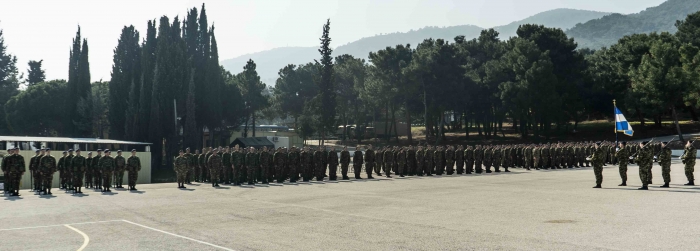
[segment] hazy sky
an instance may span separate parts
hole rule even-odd
[[[506,24],[550,9],[567,8],[624,13],[634,13],[660,4],[666,0],[196,0],[122,0],[118,1],[96,0],[0,0],[0,29],[4,29],[4,36],[8,51],[18,57],[18,67],[21,72],[26,72],[28,60],[42,60],[48,79],[67,78],[69,50],[78,25],[80,25],[82,36],[88,39],[92,81],[110,79],[113,51],[123,25],[134,25],[145,36],[146,21],[165,15],[182,17],[191,6],[199,8],[205,3],[210,25],[214,23],[221,60],[251,53],[286,46],[317,46],[326,17],[331,19],[331,35],[334,47],[380,33],[403,32],[428,26],[446,26],[471,24],[486,28]]]

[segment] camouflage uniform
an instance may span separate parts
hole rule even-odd
[[[36,191],[39,191],[41,186],[41,175],[38,169],[39,169],[39,160],[40,160],[42,156],[38,154],[37,154],[30,159],[29,169],[30,171],[30,175],[33,177],[34,181],[33,187],[32,189]]]
[[[174,165],[174,171],[176,172],[177,178],[177,182],[180,183],[184,183],[186,180],[186,176],[189,169],[188,164],[189,160],[188,157],[184,156],[179,156],[175,158]]]
[[[221,179],[225,182],[223,183],[228,184],[232,182],[232,172],[231,153],[229,152],[224,152],[222,155],[222,164]],[[189,160],[189,155],[188,157],[185,153],[185,158]],[[188,163],[188,170],[190,169]]]
[[[376,163],[376,156],[374,151],[370,149],[366,150],[364,155],[365,167],[366,173],[368,178],[372,178],[372,172]]]
[[[596,178],[596,186],[600,186],[602,184],[603,178],[602,172],[603,170],[603,164],[605,160],[606,152],[604,148],[600,147],[596,149],[595,150],[592,157],[592,161],[594,169],[594,173]]]
[[[115,167],[115,162],[113,157],[109,156],[104,156],[99,159],[99,167],[98,167],[102,174],[102,188],[108,191],[111,185],[111,181],[116,165]]]
[[[412,149],[408,149],[407,151],[406,158],[407,156],[408,175],[411,176],[416,175],[417,173],[417,166],[416,155],[416,151]]]
[[[283,183],[285,179],[284,168],[286,164],[286,159],[287,157],[285,153],[284,153],[280,150],[278,150],[273,156],[273,161],[275,169],[276,179],[277,177],[277,183]]]
[[[67,189],[72,189],[73,184],[72,181],[72,176],[71,165],[74,155],[70,154],[69,154],[64,161],[65,161],[64,166],[64,175],[63,180],[64,188]]]
[[[316,150],[313,155],[313,159],[315,166],[314,173],[317,181],[321,181],[326,177],[324,177],[326,172],[324,164],[323,156],[324,152],[320,150]]]
[[[485,156],[483,148],[479,147],[474,150],[475,169],[475,172],[478,173],[482,173],[483,169],[482,168],[482,163],[483,159]]]
[[[64,183],[65,180],[64,175],[67,173],[65,172],[66,166],[66,157],[68,156],[61,156],[63,157],[59,158],[57,165],[57,170],[59,173],[59,189],[63,189],[65,184]]]
[[[671,179],[670,177],[671,165],[671,149],[668,147],[663,147],[660,152],[658,157],[659,163],[662,169],[662,176],[664,180],[665,185],[666,184],[670,183]],[[619,161],[622,162],[624,161]]]
[[[681,156],[682,162],[685,166],[685,174],[689,182],[689,184],[694,184],[694,164],[695,166],[697,152],[694,146],[691,145],[684,148],[685,151],[683,155]]]
[[[314,166],[313,165],[313,156],[311,152],[307,150],[303,150],[300,155],[301,159],[301,163],[303,175],[303,181],[310,181],[313,175]]]
[[[338,153],[334,150],[330,150],[332,151],[329,151],[327,157],[329,172],[329,179],[332,180],[337,180],[337,171],[339,163]],[[370,177],[371,175],[372,169],[368,167],[367,170]]]
[[[455,158],[455,150],[451,149],[453,148],[448,148],[445,152],[446,171],[447,175],[451,175],[454,174]]]
[[[205,182],[206,180],[206,167],[207,157],[208,157],[206,153],[203,153],[199,155],[198,163],[198,167],[196,171],[196,177],[198,177],[199,182]]]
[[[78,156],[73,157],[71,164],[71,172],[73,175],[72,179],[73,183],[73,187],[78,188],[82,187],[83,185],[83,180],[87,165],[87,161],[85,157],[81,155],[76,155]]]
[[[259,161],[255,153],[251,152],[248,152],[245,157],[245,165],[247,169],[247,176],[248,184],[251,185],[255,183],[255,175],[256,169],[258,165],[258,161]]]
[[[391,169],[393,166],[394,157],[392,151],[388,150],[384,151],[384,157],[383,155],[385,170],[384,169],[386,176],[386,177],[390,177],[391,171]]]
[[[345,150],[343,150],[342,152],[341,150],[340,161],[341,169],[341,173],[343,180],[348,179],[348,175],[347,177],[349,166],[350,160],[350,156],[349,151]]]
[[[620,176],[622,180],[622,184],[626,184],[627,178],[627,165],[628,161],[620,161],[619,164],[619,170]],[[618,159],[623,160],[628,160],[629,158],[629,153],[626,147],[622,147],[615,154]]]
[[[434,163],[437,176],[438,175],[442,175],[444,171],[445,167],[445,151],[440,148],[434,152]]]
[[[652,153],[650,148],[643,148],[638,151],[636,158],[635,158],[639,166],[639,173],[641,181],[642,181],[643,187],[647,187],[649,183],[649,175],[650,167],[653,163],[653,153]]]
[[[550,160],[550,148],[546,145],[545,145],[540,148],[540,159],[541,157],[540,163],[542,167],[543,168],[548,169],[551,167]]]
[[[465,171],[467,174],[471,174],[474,170],[474,163],[475,159],[474,158],[475,154],[474,150],[471,146],[464,150],[464,153],[466,162]]]
[[[128,182],[128,186],[131,186],[133,189],[138,179],[138,174],[141,169],[141,164],[140,160],[138,156],[130,156],[127,160]],[[188,172],[192,170],[192,168],[188,166]],[[191,161],[190,157],[187,159]]]
[[[93,184],[94,177],[93,172],[94,174],[93,158],[94,157],[90,156],[86,158],[86,162],[85,181],[85,186],[86,188],[90,188],[94,187],[94,182]]]
[[[493,147],[491,158],[492,156],[492,166],[495,168],[493,169],[497,172],[500,172],[500,167],[502,160],[502,152],[500,147],[495,147],[494,149]]]
[[[354,153],[353,160],[353,165],[355,176],[356,179],[360,179],[362,164],[363,166],[364,161],[362,152],[358,150],[357,149]]]
[[[287,164],[289,168],[289,172],[288,175],[291,183],[292,182],[297,182],[299,174],[300,160],[300,154],[297,149],[292,149],[287,156]]]
[[[398,165],[398,172],[397,172],[402,178],[406,173],[406,169],[405,171],[404,167],[406,163],[406,153],[404,150],[400,150],[397,155],[396,161]]]
[[[118,156],[114,158],[115,160],[115,178],[116,176],[115,185],[117,187],[122,187],[124,173],[126,169],[126,161],[124,157],[122,156]]]
[[[425,163],[425,151],[421,149],[421,150],[416,151],[416,163],[415,174],[419,176],[423,176],[424,169]]]
[[[270,159],[270,153],[267,151],[263,150],[259,155],[260,170],[260,178],[262,183],[264,184],[268,184],[269,172],[271,162]]]
[[[47,154],[43,156],[40,160],[40,171],[42,174],[42,181],[38,181],[43,185],[43,189],[50,190],[52,186],[54,173],[56,172],[57,168],[57,163],[55,158],[47,153]]]
[[[231,155],[232,171],[233,181],[234,185],[239,185],[243,183],[244,182],[243,177],[243,173],[246,171],[244,166],[245,156],[240,150],[234,150]]]
[[[209,158],[208,157],[207,165],[209,168],[210,178],[213,185],[218,184],[223,167],[223,156],[220,154],[211,154]]]
[[[383,160],[384,154],[380,147],[376,152],[375,155],[375,161],[374,170],[376,175],[380,176],[384,166],[384,162]]]
[[[194,155],[191,153],[185,153],[184,156],[187,161],[187,173],[185,179],[185,183],[191,183],[191,177],[193,176],[194,170],[194,163],[195,163],[194,159]],[[128,162],[128,158],[127,161],[127,171],[129,171]],[[130,184],[127,186],[131,186]]]
[[[465,160],[464,158],[465,152],[461,147],[455,150],[455,160],[457,168],[456,167],[457,174],[463,174],[464,172],[464,168]]]
[[[94,188],[96,189],[102,186],[103,183],[102,178],[102,172],[100,168],[100,163],[99,165],[100,160],[103,156],[98,154],[97,156],[93,157],[92,161],[93,175],[94,182],[93,183]]]

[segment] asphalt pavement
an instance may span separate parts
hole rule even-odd
[[[700,187],[682,186],[686,182],[682,166],[673,160],[671,189],[657,188],[662,182],[660,167],[656,163],[652,171],[655,184],[647,191],[638,191],[640,183],[636,164],[629,167],[629,187],[617,187],[620,182],[617,166],[607,166],[604,170],[603,189],[591,189],[595,185],[592,168],[530,171],[514,168],[512,173],[503,173],[363,180],[337,181],[213,188],[208,184],[189,185],[186,190],[177,189],[175,183],[139,185],[139,192],[116,190],[110,195],[89,190],[82,196],[75,196],[56,189],[52,197],[34,195],[28,191],[22,191],[22,198],[0,198],[0,250],[131,250],[696,250],[699,244],[700,218],[696,214],[700,199]]]

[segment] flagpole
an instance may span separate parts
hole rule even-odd
[[[616,143],[615,147],[617,147],[619,145],[618,136],[618,131],[616,127],[617,123],[615,123],[615,131]],[[617,122],[616,107],[616,101],[617,100],[613,99],[614,111],[615,118],[615,122]]]

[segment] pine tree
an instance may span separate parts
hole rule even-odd
[[[27,83],[30,87],[31,86],[44,81],[45,79],[45,73],[43,69],[42,68],[42,64],[43,60],[36,61],[32,60],[31,59],[28,63],[29,68],[28,71]]]
[[[336,104],[336,98],[334,85],[334,76],[332,52],[333,51],[330,47],[331,39],[329,35],[330,29],[330,20],[329,18],[323,28],[323,34],[320,39],[321,43],[321,48],[318,50],[321,55],[321,75],[318,81],[320,92],[318,97],[319,103],[317,109],[320,114],[320,118],[318,131],[321,133],[322,140],[320,145],[324,144],[326,133],[333,131],[335,126]]]
[[[139,91],[138,92],[137,82],[132,79],[130,88],[129,89],[128,100],[127,105],[128,109],[125,112],[125,128],[124,130],[126,139],[135,140],[136,134],[138,130],[138,99],[137,95]]]
[[[79,88],[80,76],[79,67],[81,55],[81,39],[80,28],[79,26],[75,36],[69,58],[69,72],[67,86],[68,84],[68,97],[66,100],[66,108],[70,111],[76,111],[78,102],[80,102]],[[73,112],[64,118],[64,124],[72,126],[74,121],[79,121],[80,117],[77,112]],[[66,133],[70,136],[77,136],[77,127],[69,127]]]
[[[88,55],[89,53],[87,39],[83,39],[82,48],[80,52],[80,57],[78,63],[78,79],[76,89],[77,91],[76,96],[78,100],[82,100],[87,99],[91,92],[90,77],[90,68]],[[86,137],[91,134],[91,130],[88,129],[84,130],[80,130],[79,127],[76,127],[76,135],[80,137]],[[88,123],[93,120],[89,118],[81,117],[78,113],[74,113],[75,117],[72,124],[78,123],[80,121],[88,121]],[[77,102],[76,107],[77,109]]]
[[[205,80],[207,87],[205,92],[206,98],[206,110],[203,114],[206,116],[204,122],[209,129],[211,135],[221,126],[222,116],[222,108],[221,103],[224,81],[220,69],[218,57],[218,50],[215,37],[213,33],[214,30],[213,25],[210,32],[211,40],[211,50],[210,57],[207,61],[207,70]]]

